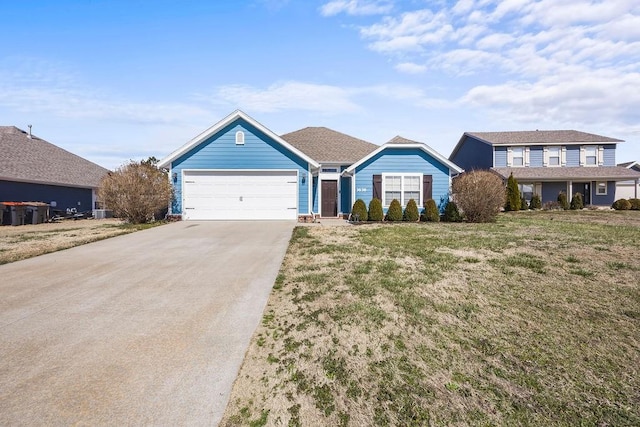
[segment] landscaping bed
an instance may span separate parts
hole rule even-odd
[[[615,425],[640,425],[640,212],[583,211],[575,212],[518,212],[500,215],[496,224],[445,223],[375,224],[356,227],[297,227],[261,322],[256,331],[235,384],[222,425]]]

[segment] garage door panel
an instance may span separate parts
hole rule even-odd
[[[296,171],[190,171],[184,173],[184,213],[185,219],[297,219],[297,176]]]

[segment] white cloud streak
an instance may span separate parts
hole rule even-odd
[[[452,5],[446,2],[426,3],[422,8],[387,14],[370,25],[359,28],[359,33],[369,49],[394,59],[396,71],[407,74],[443,73],[454,77],[476,75],[483,81],[482,85],[467,87],[467,94],[457,102],[508,113],[526,120],[542,120],[555,117],[567,121],[589,124],[598,118],[627,124],[640,122],[640,95],[636,95],[640,70],[640,4],[635,0],[602,1],[598,0],[461,0]]]
[[[333,0],[321,6],[320,11],[323,16],[331,16],[343,13],[350,15],[376,15],[388,13],[393,9],[393,2],[389,0]]]

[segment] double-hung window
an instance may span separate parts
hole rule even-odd
[[[524,151],[525,153],[524,147],[512,147],[512,166],[516,167],[523,166],[524,166]]]
[[[551,166],[560,166],[561,152],[561,147],[557,146],[551,146],[553,147],[548,147],[548,165]]]
[[[596,146],[586,146],[585,149],[585,164],[588,166],[593,166],[597,165],[598,155],[598,147]]]
[[[406,205],[410,199],[414,199],[418,206],[422,206],[422,190],[421,192],[422,176],[419,174],[409,174],[405,175],[401,174],[391,174],[387,175],[383,175],[383,187],[384,199],[383,204],[388,207],[393,199],[397,199],[403,207]]]
[[[596,194],[600,196],[603,195],[607,195],[607,182],[596,182]]]

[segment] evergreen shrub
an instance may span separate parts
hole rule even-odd
[[[570,206],[571,210],[581,210],[585,207],[584,206],[582,195],[581,193],[577,192],[577,194],[576,192],[571,200]]]
[[[565,192],[560,192],[558,195],[558,196],[557,200],[560,206],[563,210],[568,210],[570,207],[569,203],[567,199],[567,196]]]
[[[536,194],[535,193],[532,197],[531,202],[530,200],[529,208],[533,210],[536,209],[541,209],[542,207],[542,203],[540,195]]]
[[[631,208],[631,203],[626,199],[622,198],[617,200],[612,204],[612,208],[616,210],[630,210]]]
[[[432,199],[426,199],[424,206],[424,217],[426,221],[431,222],[439,222],[440,218],[440,213],[434,200]]]
[[[381,200],[377,198],[373,198],[369,204],[368,221],[381,221],[384,219],[384,215]]]
[[[420,219],[420,215],[418,210],[417,205],[414,199],[410,199],[408,202],[404,212],[403,220],[405,221],[412,222],[416,222]]]
[[[403,213],[402,208],[399,201],[397,199],[393,199],[388,209],[386,219],[389,221],[402,221],[403,217]]]
[[[517,211],[521,209],[521,198],[520,193],[517,181],[511,173],[507,181],[506,194],[506,198],[505,211]]]
[[[360,221],[367,221],[368,218],[368,214],[366,206],[363,200],[361,199],[357,199],[354,204],[351,213],[352,213],[352,217],[358,217]]]
[[[455,202],[453,200],[449,200],[446,204],[444,210],[443,221],[448,222],[462,222],[462,217]]]

